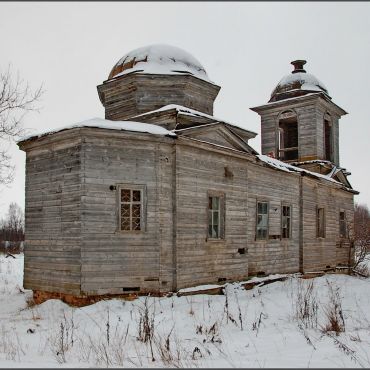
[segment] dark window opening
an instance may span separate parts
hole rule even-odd
[[[298,160],[298,128],[297,119],[295,116],[287,118],[280,119],[279,124],[279,149],[278,156],[280,160]]]
[[[329,161],[332,161],[332,150],[331,146],[332,136],[332,130],[331,123],[327,120],[325,118],[324,123],[324,145],[325,155],[325,159]]]
[[[324,208],[317,208],[317,237],[322,238],[326,237],[325,236],[325,213]]]
[[[346,222],[345,211],[344,213],[343,211],[339,213],[339,229],[340,237],[342,238],[346,238],[347,236],[347,227]]]
[[[291,236],[291,207],[289,206],[283,205],[282,208],[282,216],[281,223],[282,221],[281,228],[282,229],[281,232],[282,238],[290,238]]]

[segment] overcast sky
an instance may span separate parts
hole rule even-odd
[[[305,69],[321,80],[328,89],[333,101],[349,113],[340,120],[340,164],[352,173],[349,179],[353,187],[361,192],[354,200],[370,205],[369,172],[370,118],[370,3],[364,2],[263,2],[259,3],[245,2],[139,2],[110,2],[8,3],[0,2],[0,69],[5,70],[8,64],[35,88],[43,82],[45,90],[41,113],[30,113],[25,120],[25,126],[36,132],[77,122],[94,117],[105,117],[95,86],[106,80],[113,65],[125,54],[134,49],[154,43],[166,43],[185,49],[201,62],[212,81],[221,86],[221,90],[215,102],[214,115],[260,134],[260,118],[250,108],[267,102],[274,87],[284,75],[292,72],[291,60],[306,59]],[[17,170],[12,186],[0,189],[0,217],[6,213],[9,203],[14,201],[24,207],[24,177],[25,155],[15,144],[10,148]],[[256,150],[260,152],[260,135],[250,143]]]

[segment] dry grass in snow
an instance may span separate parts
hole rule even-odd
[[[0,367],[210,367],[370,367],[370,279],[343,275],[331,275],[305,280],[292,275],[286,280],[245,291],[240,284],[226,284],[223,296],[200,295],[162,298],[144,297],[131,301],[112,299],[81,308],[73,308],[58,300],[49,300],[40,305],[32,305],[32,292],[22,289],[23,256],[18,254],[16,259],[0,257]]]

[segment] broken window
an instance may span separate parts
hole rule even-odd
[[[259,239],[267,239],[268,235],[268,202],[257,202],[257,212],[256,233],[256,238]]]
[[[280,117],[279,123],[278,138],[278,156],[280,160],[298,160],[298,128],[297,117],[294,112],[289,111],[283,113]]]
[[[287,205],[283,205],[282,208],[281,230],[281,234],[282,238],[290,238],[291,236],[291,207]]]
[[[332,144],[331,146],[332,138],[332,127],[331,123],[328,119],[324,119],[324,147],[325,159],[329,161],[332,161]]]
[[[224,194],[209,194],[208,199],[208,237],[214,239],[223,239],[224,237]]]
[[[127,188],[123,187],[119,189],[120,216],[120,231],[141,231],[143,228],[143,188]]]
[[[324,238],[325,236],[325,212],[324,208],[317,208],[317,237]]]
[[[340,237],[342,238],[346,238],[347,236],[347,227],[345,213],[346,212],[343,211],[339,212],[339,229]]]

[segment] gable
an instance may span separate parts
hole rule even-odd
[[[343,184],[348,188],[352,189],[352,187],[345,174],[341,168],[340,170],[338,170],[333,174],[332,178],[337,181]]]
[[[232,149],[246,152],[251,153],[256,153],[254,149],[250,147],[247,143],[221,123],[213,123],[211,124],[198,126],[186,129],[181,129],[175,131],[177,135],[186,136],[194,139],[213,144],[225,147]]]

